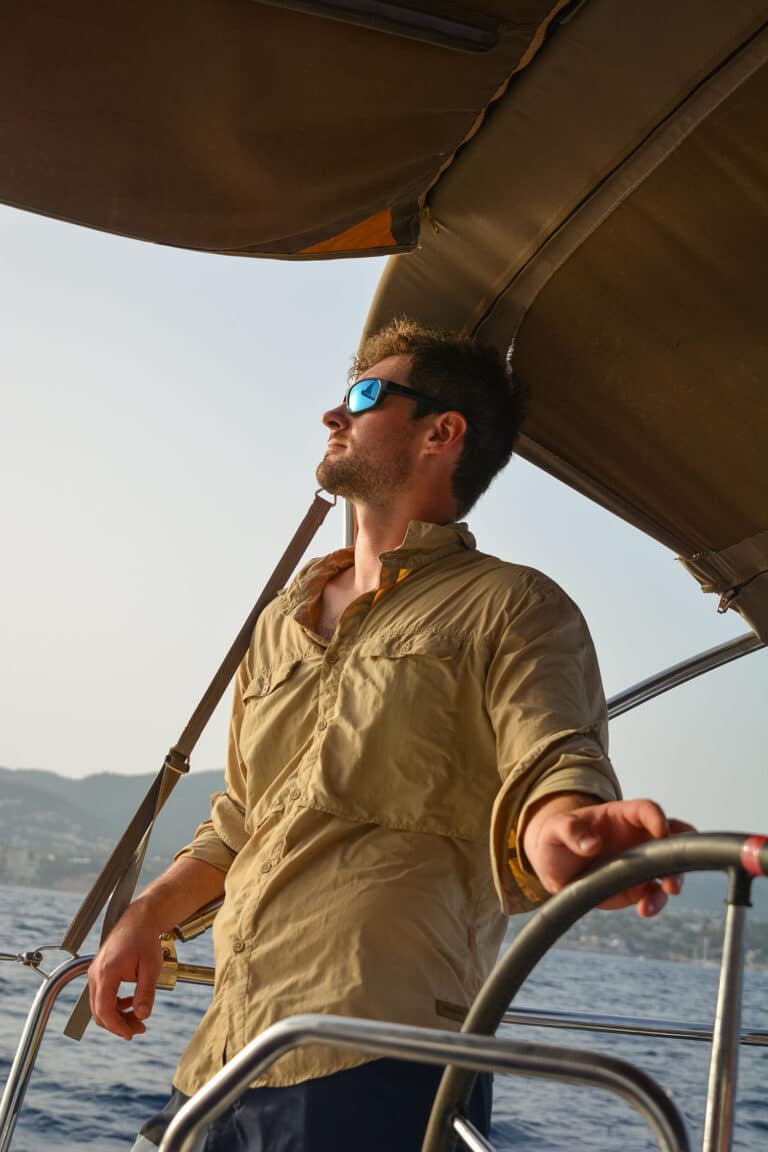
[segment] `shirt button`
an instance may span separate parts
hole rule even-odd
[[[292,789],[289,794],[289,799],[296,800],[300,798],[301,794],[300,790],[296,789]]]
[[[326,720],[320,720],[318,723],[317,728],[321,731],[326,729],[328,725]]]
[[[335,654],[329,654],[326,659],[328,664],[334,665],[338,660],[338,656]]]
[[[258,695],[262,697],[267,695],[269,692],[269,685],[263,685],[259,690]]]
[[[245,950],[246,946],[245,942],[241,939],[235,939],[232,946],[235,953],[241,953]]]
[[[404,652],[408,652],[411,650],[412,646],[411,642],[407,640],[402,646],[402,651]]]
[[[270,862],[266,861],[261,865],[260,870],[263,873],[267,873],[271,871],[272,865]]]

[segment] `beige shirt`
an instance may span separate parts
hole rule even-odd
[[[321,591],[329,577],[353,563],[350,548],[311,563],[262,615],[238,674],[231,722],[225,792],[213,796],[211,816],[184,852],[227,871],[225,902],[215,922],[216,981],[213,1002],[179,1065],[175,1084],[191,1094],[259,1032],[278,1019],[300,1012],[325,1012],[455,1029],[498,955],[507,913],[526,909],[544,894],[510,847],[527,805],[545,794],[574,789],[608,801],[620,794],[607,754],[607,723],[604,698],[591,639],[580,612],[554,583],[538,572],[479,553],[466,526],[413,523],[400,549],[382,555],[381,586],[346,608],[329,642],[313,631]],[[288,1054],[259,1083],[285,1085],[363,1063],[365,1055],[315,1047]]]

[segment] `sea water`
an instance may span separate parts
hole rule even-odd
[[[63,1024],[84,983],[78,978],[61,996],[48,1027],[11,1147],[13,1152],[82,1152],[127,1152],[142,1121],[164,1104],[175,1063],[210,998],[210,989],[179,985],[174,992],[159,992],[147,1035],[126,1044],[91,1025],[80,1044],[62,1037]],[[704,1023],[713,1021],[717,968],[555,949],[541,962],[517,998],[519,1006],[653,1017]],[[654,1149],[657,1144],[631,1106],[604,1092],[498,1075],[495,1086],[493,1140],[497,1148],[598,1152]],[[693,1149],[701,1145],[709,1056],[707,1043],[590,1034],[515,1027],[518,1038],[613,1054],[640,1066],[668,1088],[689,1125]],[[77,897],[22,888],[0,887],[0,952],[27,951],[59,940],[79,901]],[[741,1152],[765,1148],[768,1140],[768,1048],[741,1047],[734,1147]],[[0,1083],[5,1080],[39,977],[19,964],[0,963]],[[768,1029],[768,971],[749,969],[745,973],[744,1024],[747,1028]],[[190,963],[211,963],[209,934],[180,948],[180,959]],[[49,968],[66,957],[53,952],[45,957]],[[93,941],[83,952],[96,950]]]

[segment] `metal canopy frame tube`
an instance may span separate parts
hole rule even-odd
[[[291,1017],[270,1027],[249,1044],[188,1101],[170,1123],[158,1152],[190,1152],[200,1131],[222,1113],[260,1075],[281,1056],[300,1045],[317,1043],[377,1055],[441,1065],[449,1064],[479,1071],[495,1071],[549,1079],[608,1090],[622,1097],[638,1111],[654,1133],[660,1147],[668,1152],[687,1152],[690,1147],[685,1123],[675,1105],[658,1083],[641,1070],[619,1059],[573,1049],[522,1043],[482,1036],[320,1014],[308,1014]]]
[[[389,0],[258,0],[263,4],[351,24],[449,49],[472,53],[488,52],[497,46],[500,32],[499,20],[487,13],[443,7],[439,8],[432,4],[426,7],[415,4],[394,3]]]
[[[751,631],[734,639],[689,658],[662,671],[611,697],[607,704],[609,719],[613,719],[681,684],[685,683],[701,675],[766,646],[762,640]]]

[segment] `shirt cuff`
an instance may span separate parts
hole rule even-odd
[[[492,867],[495,885],[502,909],[507,914],[529,911],[551,895],[542,886],[525,859],[519,837],[529,807],[546,796],[566,792],[583,793],[594,797],[596,803],[621,799],[621,790],[609,759],[600,746],[592,737],[584,734],[573,734],[553,749],[539,768],[534,782],[522,795],[509,778],[497,797],[492,817],[491,836]]]
[[[244,813],[239,804],[225,791],[211,796],[211,817],[199,826],[192,842],[179,851],[173,859],[178,859],[184,856],[200,859],[226,872],[248,839],[244,826]]]
[[[213,829],[204,832],[201,826],[194,840],[175,854],[174,860],[188,857],[200,860],[224,872],[228,871],[236,855],[224,845]]]

